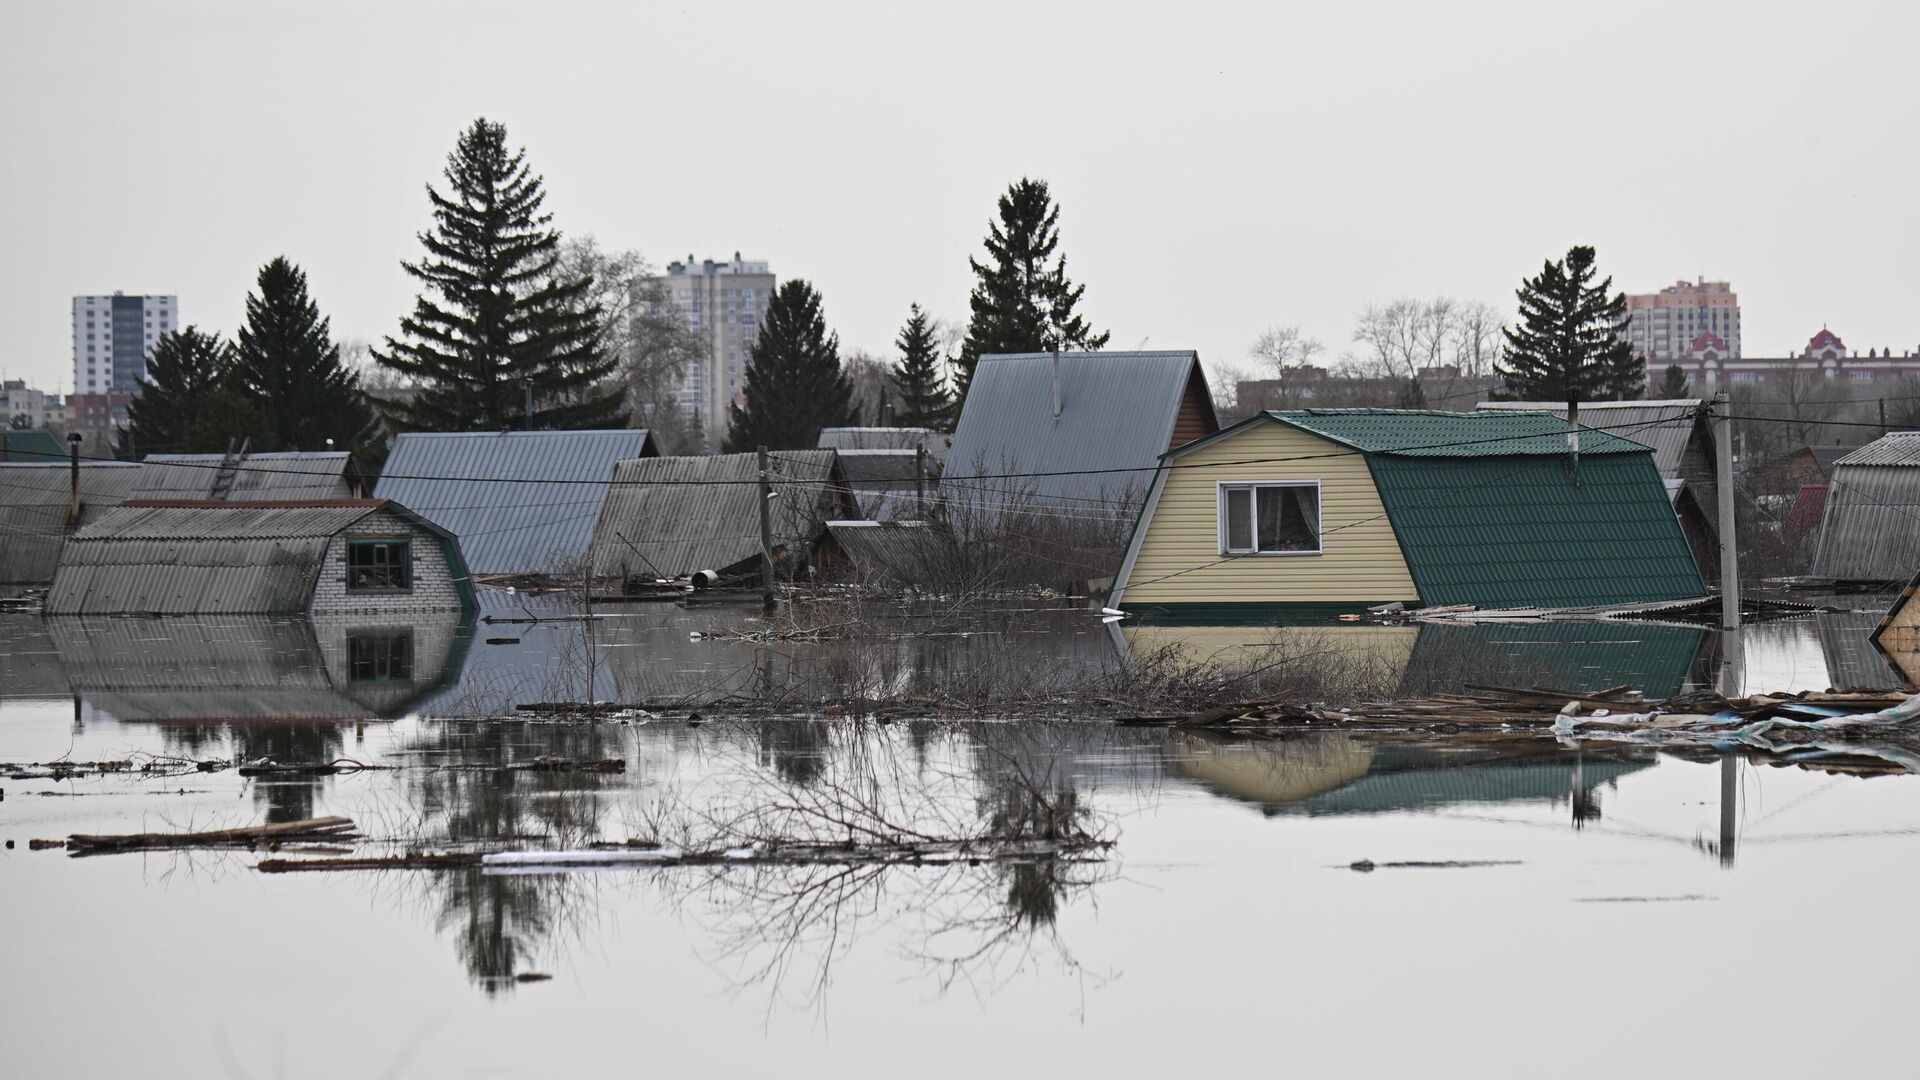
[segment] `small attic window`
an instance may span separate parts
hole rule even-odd
[[[347,566],[347,590],[351,593],[376,592],[402,592],[411,590],[412,564],[410,541],[403,538],[349,539],[346,550]]]
[[[1219,540],[1221,554],[1274,555],[1319,554],[1323,550],[1318,480],[1244,483],[1222,483],[1218,485]]]

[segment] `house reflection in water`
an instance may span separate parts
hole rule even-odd
[[[1696,627],[1614,621],[1517,621],[1465,623],[1184,626],[1149,622],[1122,624],[1120,646],[1137,659],[1173,648],[1183,651],[1190,660],[1218,662],[1230,670],[1237,664],[1273,663],[1294,655],[1307,658],[1296,662],[1338,666],[1378,693],[1409,697],[1460,691],[1469,684],[1547,688],[1585,693],[1628,684],[1652,698],[1664,698],[1710,682],[1712,658],[1705,647],[1708,633]]]
[[[331,761],[349,753],[345,744],[350,725],[401,717],[458,670],[471,632],[457,611],[398,616],[274,617],[246,616],[140,619],[49,618],[44,623],[79,723],[88,713],[121,722],[162,725],[168,748],[185,756],[306,763]],[[257,783],[254,794],[271,822],[311,817],[323,777]]]
[[[1640,747],[1569,752],[1551,744],[1493,749],[1446,749],[1434,746],[1368,743],[1347,734],[1333,733],[1257,742],[1234,740],[1198,733],[1171,733],[1167,745],[1168,771],[1223,796],[1255,804],[1267,815],[1338,815],[1431,811],[1458,805],[1525,802],[1570,805],[1575,826],[1601,817],[1600,787],[1654,764],[1654,751]]]

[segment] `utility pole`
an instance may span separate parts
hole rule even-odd
[[[1730,397],[1724,389],[1713,398],[1713,429],[1716,458],[1716,485],[1722,606],[1720,626],[1722,630],[1738,630],[1741,624],[1741,605],[1735,513],[1732,451],[1733,441]]]
[[[1886,402],[1884,397],[1878,400],[1879,426],[1880,436],[1885,437],[1888,433],[1888,429],[1886,417]]]
[[[923,443],[916,446],[916,514],[921,520],[925,519],[926,452]]]
[[[526,430],[533,430],[534,399],[533,380],[528,377],[523,379],[523,392],[524,426]]]
[[[760,535],[763,558],[762,567],[763,610],[770,614],[775,607],[774,565],[772,555],[771,517],[771,503],[774,495],[770,483],[768,449],[763,445],[757,448],[759,472],[759,513]]]
[[[1723,867],[1732,867],[1735,861],[1737,838],[1737,801],[1740,757],[1728,752],[1721,758],[1718,859]]]

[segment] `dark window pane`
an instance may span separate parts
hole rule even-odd
[[[390,591],[411,589],[411,559],[410,542],[403,540],[349,540],[347,551],[348,591]]]
[[[413,671],[413,634],[411,629],[381,632],[350,632],[347,637],[348,679],[350,683],[360,683],[411,680]]]

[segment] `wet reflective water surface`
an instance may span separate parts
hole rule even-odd
[[[149,770],[0,780],[0,948],[7,1076],[550,1076],[610,1068],[662,1075],[1181,1075],[1212,1068],[1312,1075],[1765,1075],[1895,1070],[1910,991],[1890,955],[1834,928],[1902,926],[1920,866],[1920,780],[1857,776],[1635,746],[1327,733],[1258,740],[1049,718],[887,722],[807,708],[758,722],[726,719],[725,696],[860,677],[909,696],[970,679],[1037,695],[1176,640],[1192,651],[1256,651],[1270,644],[1257,629],[1106,626],[1080,612],[1020,611],[981,625],[899,636],[854,658],[826,643],[739,640],[740,610],[661,608],[617,619],[436,624],[0,619],[0,763],[130,761]],[[1736,647],[1696,629],[1351,628],[1397,687],[1411,692],[1491,671],[1573,690],[1631,682],[1663,695],[1702,684],[1734,653],[1752,690],[1897,684],[1897,663],[1870,647],[1866,616],[1826,615],[1747,629]],[[635,866],[527,874],[499,866],[319,873],[261,873],[262,851],[208,850],[86,855],[27,849],[35,837],[217,828],[327,816],[352,817],[366,852],[575,849],[638,840],[691,848],[779,835],[859,843],[872,836],[1084,836],[1095,845],[1064,857]],[[707,701],[700,721],[635,711],[601,723],[499,718],[521,703],[591,698],[621,703]],[[1846,1035],[1802,1024],[1752,1031],[1755,1010],[1784,1015],[1790,1001],[1846,1001]],[[358,762],[334,774],[250,776],[193,761]],[[544,760],[619,762],[618,772],[516,768]]]

